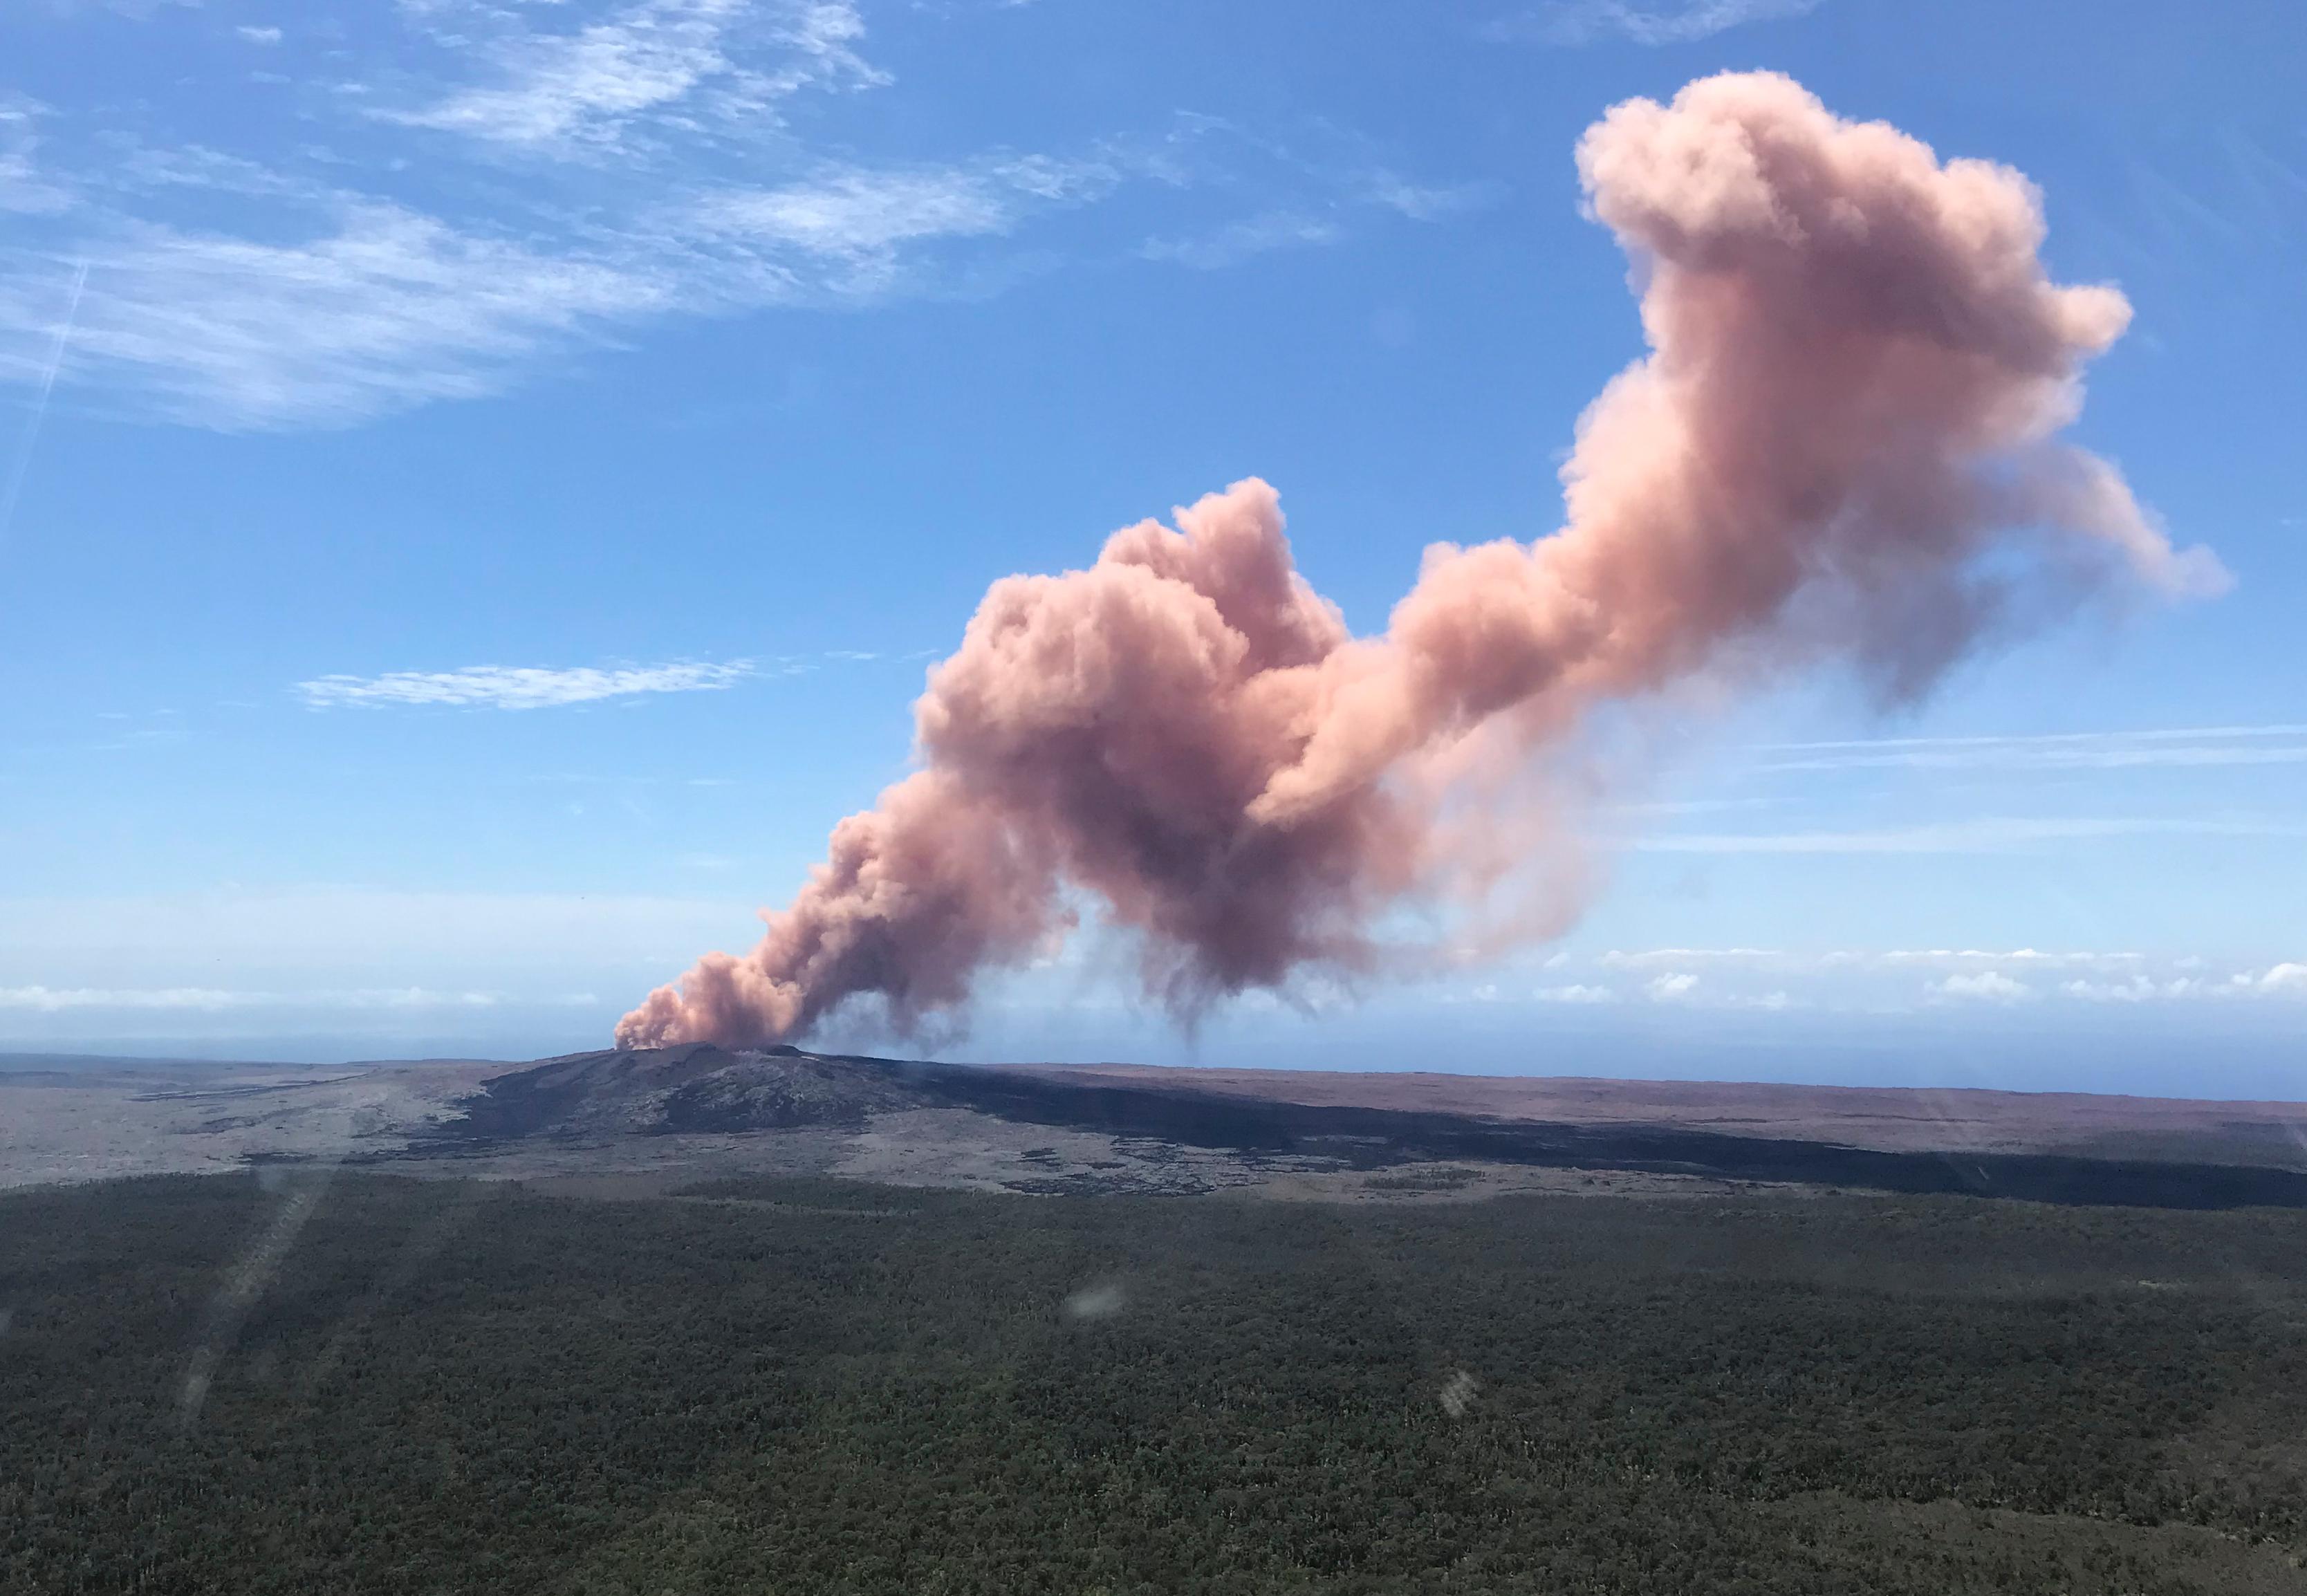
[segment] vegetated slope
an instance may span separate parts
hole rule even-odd
[[[1956,1198],[1830,1198],[1705,1204],[1528,1200],[1382,1213],[1138,1198],[1065,1202],[781,1180],[719,1188],[718,1199],[579,1204],[485,1183],[273,1176],[155,1180],[0,1197],[0,1590],[184,1592],[1900,1592],[2298,1591],[2307,1522],[2307,1214],[2064,1209]]]

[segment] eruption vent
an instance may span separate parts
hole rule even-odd
[[[1886,124],[1840,122],[1788,78],[1754,73],[1693,82],[1668,106],[1631,99],[1587,131],[1576,156],[1592,210],[1634,260],[1650,354],[1612,381],[1582,417],[1565,477],[1568,524],[1532,545],[1434,545],[1383,637],[1359,639],[1292,568],[1274,490],[1255,478],[1113,536],[1089,570],[997,581],[916,707],[922,768],[834,829],[828,860],[749,955],[712,954],[620,1023],[621,1044],[768,1043],[801,1034],[848,999],[879,998],[900,1029],[964,1003],[981,967],[1020,961],[1069,927],[1064,888],[1086,890],[1143,940],[1149,988],[1181,1009],[1312,966],[1366,970],[1379,957],[1369,927],[1390,904],[1439,892],[1466,862],[1443,814],[1473,751],[1529,761],[1562,744],[1591,710],[1692,679],[1845,661],[1892,699],[1917,694],[2024,596],[2067,596],[2123,579],[2173,592],[2213,588],[2224,579],[2206,551],[2174,552],[2108,463],[2054,439],[2078,409],[2080,367],[2122,333],[2130,307],[2112,287],[2054,286],[2037,257],[2044,227],[2034,188],[2016,171],[1977,160],[1948,161]]]

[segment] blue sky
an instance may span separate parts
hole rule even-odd
[[[2307,14],[2277,1],[2199,7],[1725,0],[1442,5],[559,0],[556,4],[50,4],[0,22],[0,1046],[341,1056],[574,1049],[708,947],[742,947],[819,854],[827,828],[907,768],[911,699],[992,578],[1085,563],[1106,532],[1255,472],[1281,488],[1300,565],[1362,631],[1378,629],[1429,541],[1541,536],[1558,522],[1557,468],[1579,410],[1642,347],[1622,257],[1579,209],[1572,144],[1608,105],[1728,67],[1789,71],[1838,111],[2022,168],[2044,188],[2057,277],[2122,285],[2135,324],[2093,373],[2079,441],[2115,459],[2180,543],[2208,544],[2238,579],[2219,599],[2089,618],[1966,665],[1929,703],[1885,723],[1833,679],[1689,717],[1613,752],[1588,915],[1568,939],[1442,979],[1246,1000],[1187,1037],[1130,998],[1124,955],[1092,938],[1057,965],[995,981],[955,1054],[1909,1081],[2301,1096],[2307,1083],[2307,701],[2298,638],[2307,540],[2307,132],[2295,93]]]

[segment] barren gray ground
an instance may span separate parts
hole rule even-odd
[[[133,1174],[215,1171],[270,1157],[330,1160],[399,1148],[459,1115],[459,1103],[505,1064],[452,1062],[363,1068],[252,1064],[143,1069],[0,1071],[0,1187],[103,1179]]]
[[[705,1180],[751,1174],[831,1173],[894,1184],[1037,1191],[1104,1189],[1180,1194],[1240,1189],[1289,1200],[1436,1201],[1538,1189],[1591,1194],[1728,1190],[1728,1182],[1603,1171],[1554,1171],[1462,1163],[1413,1172],[1342,1170],[1325,1159],[1251,1155],[1007,1121],[965,1109],[909,1109],[870,1116],[862,1130],[810,1127],[775,1131],[533,1139],[457,1153],[430,1148],[429,1138],[489,1077],[519,1066],[464,1062],[374,1066],[349,1070],[244,1064],[197,1074],[139,1071],[80,1076],[0,1072],[0,1186],[33,1185],[166,1172],[215,1172],[264,1161],[383,1163],[394,1171],[521,1180],[570,1195],[630,1197],[656,1194]]]
[[[1602,1195],[1701,1195],[1740,1188],[1747,1183],[1691,1176],[1455,1162],[1359,1171],[1328,1157],[1239,1152],[1009,1120],[962,1107],[906,1107],[868,1113],[858,1123],[760,1130],[556,1134],[458,1146],[439,1137],[489,1078],[525,1065],[468,1061],[356,1066],[205,1065],[0,1070],[0,1187],[84,1180],[144,1173],[217,1171],[269,1160],[381,1164],[400,1172],[525,1180],[574,1193],[637,1195],[743,1174],[830,1173],[889,1183],[1046,1193],[1248,1191],[1282,1200],[1410,1202],[1462,1200],[1516,1190]],[[1111,1068],[1066,1074],[1299,1103],[1407,1108],[1574,1124],[1646,1124],[1889,1148],[2080,1149],[2296,1163],[2307,1137],[2307,1105],[2190,1103],[2114,1097],[1454,1077]]]
[[[1748,1137],[1825,1141],[1885,1151],[2059,1153],[2261,1163],[2307,1170],[2307,1103],[2152,1098],[2108,1094],[2026,1093],[1963,1088],[1916,1088],[1461,1075],[1438,1072],[1339,1072],[1099,1065],[1009,1067],[1076,1082],[1103,1079],[1128,1085],[1190,1085],[1194,1091],[1312,1105],[1437,1111],[1569,1125],[1649,1125]]]

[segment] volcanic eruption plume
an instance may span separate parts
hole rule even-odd
[[[1148,988],[1180,1008],[1310,968],[1367,969],[1380,957],[1371,925],[1392,905],[1439,891],[1454,863],[1444,812],[1470,748],[1533,760],[1562,744],[1593,711],[1710,674],[1743,678],[1827,660],[1849,664],[1891,699],[1915,695],[2022,600],[2131,581],[2174,593],[2216,588],[2223,576],[2206,551],[2174,552],[2108,463],[2054,439],[2078,409],[2080,368],[2122,333],[2130,307],[2112,287],[2054,286],[2044,272],[2037,194],[2020,173],[1980,160],[1949,160],[1886,124],[1841,122],[1788,77],[1752,73],[1694,82],[1666,106],[1637,99],[1611,108],[1576,150],[1591,208],[1633,259],[1650,354],[1612,380],[1582,417],[1565,476],[1567,524],[1538,542],[1433,546],[1384,635],[1359,639],[1292,568],[1274,490],[1255,478],[1113,536],[1088,570],[997,581],[917,705],[920,769],[834,828],[828,859],[749,955],[712,954],[622,1021],[621,1044],[762,1043],[800,1035],[850,998],[878,998],[899,1028],[964,1003],[980,968],[1021,961],[1069,927],[1068,893],[1088,893],[1145,948]]]

